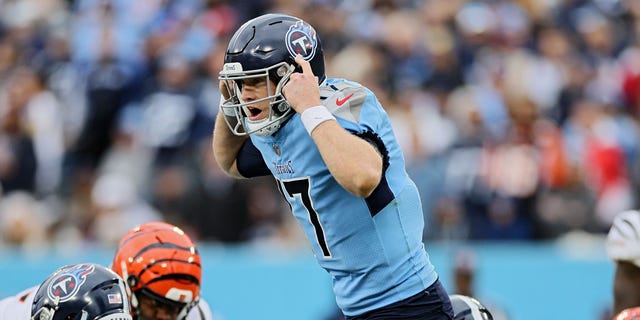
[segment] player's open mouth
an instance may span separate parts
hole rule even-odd
[[[261,118],[262,110],[258,108],[249,106],[245,109],[248,111],[249,115],[248,115],[250,120],[258,120]]]

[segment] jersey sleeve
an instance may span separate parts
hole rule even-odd
[[[271,175],[271,173],[269,169],[265,163],[263,158],[259,151],[252,142],[251,139],[247,139],[243,144],[237,155],[236,159],[236,163],[238,171],[241,175],[247,178]]]
[[[355,82],[333,79],[335,80],[320,87],[320,92],[322,104],[335,116],[354,125],[344,128],[359,133],[367,131],[378,132],[386,117],[385,112],[374,93],[365,87]]]
[[[365,140],[375,147],[383,158],[383,164],[385,171],[388,166],[389,157],[387,148],[381,136],[387,134],[390,124],[386,113],[373,92],[357,83],[340,79],[331,79],[334,81],[325,85],[320,88],[322,104],[335,116],[342,119],[341,124],[344,128],[359,137]]]

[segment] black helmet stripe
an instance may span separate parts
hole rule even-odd
[[[179,280],[187,280],[192,282],[196,284],[199,284],[199,280],[191,275],[185,274],[167,274],[169,275],[164,275],[156,278],[145,284],[148,285],[157,282],[165,280],[170,280],[174,279]]]
[[[147,246],[143,248],[139,251],[133,256],[133,259],[135,259],[146,252],[150,250],[156,249],[158,248],[173,249],[190,252],[193,251],[197,253],[197,249],[194,247],[185,247],[177,245],[173,243],[157,242],[159,243],[154,243]]]
[[[143,274],[154,266],[161,263],[168,262],[177,263],[181,263],[198,266],[201,269],[201,265],[198,263],[180,259],[160,259],[150,263],[143,268],[137,276],[141,279]],[[167,274],[169,275],[164,275],[152,280],[148,284],[153,283],[153,282],[166,279],[173,274]],[[189,279],[198,284],[200,284],[198,280],[192,276],[184,275],[189,277]],[[178,275],[177,273],[173,275]]]

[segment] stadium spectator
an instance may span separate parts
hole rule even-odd
[[[261,185],[216,179],[201,159],[200,148],[211,137],[198,126],[188,128],[195,138],[176,151],[187,164],[153,172],[149,147],[142,138],[143,128],[152,128],[158,139],[168,138],[172,127],[166,119],[148,124],[167,114],[174,114],[183,97],[196,104],[204,118],[216,117],[219,95],[217,76],[226,44],[240,22],[270,11],[292,13],[312,23],[323,37],[327,73],[358,82],[373,90],[390,118],[410,176],[419,190],[426,224],[425,239],[555,239],[575,230],[606,234],[615,213],[638,206],[640,179],[640,129],[638,125],[639,31],[640,11],[634,1],[341,1],[313,1],[304,6],[294,2],[176,0],[172,1],[24,0],[0,2],[0,179],[2,198],[19,189],[60,205],[52,216],[55,231],[85,212],[93,186],[102,172],[117,168],[131,178],[142,195],[168,220],[189,229],[194,237],[223,242],[243,242],[266,238],[292,242],[279,235],[297,231],[288,225],[286,206],[278,192],[264,193]],[[269,217],[246,215],[252,204],[225,205],[227,198],[251,199],[240,194],[258,193],[275,206]],[[203,88],[187,94],[166,84],[166,69],[179,70],[181,65],[190,67],[189,83]],[[78,247],[95,240],[89,231],[76,238]],[[59,244],[58,232],[51,232],[53,246]],[[213,215],[205,209],[222,202]],[[213,222],[223,231],[203,228]],[[226,197],[232,189],[247,189]],[[149,106],[157,113],[141,111]]]
[[[50,209],[46,204],[35,199],[32,194],[25,192],[12,192],[11,194],[4,196],[2,201],[0,201],[0,228],[1,240],[6,244],[25,249],[39,249],[46,245],[48,240],[47,236],[47,232],[53,221]],[[33,221],[39,221],[35,225]]]
[[[29,87],[25,87],[24,78],[20,76],[20,71],[11,72],[6,85],[6,100],[0,107],[0,185],[4,193],[8,194],[14,191],[23,191],[36,194],[36,173],[38,169],[38,158],[36,152],[35,139],[30,129],[30,125],[25,119],[28,113],[26,105],[29,98]]]
[[[89,214],[85,217],[87,225],[86,233],[89,238],[94,239],[103,244],[114,245],[118,243],[122,234],[124,234],[129,230],[141,224],[152,221],[157,221],[162,218],[159,213],[151,206],[147,202],[139,193],[134,184],[130,181],[129,177],[116,173],[106,173],[98,177],[91,191],[91,206],[87,212]]]
[[[63,111],[57,98],[45,85],[43,77],[34,69],[26,66],[15,69],[8,84],[9,96],[9,102],[12,108],[17,108],[20,113],[21,121],[32,140],[36,163],[34,186],[34,190],[29,190],[38,195],[50,195],[57,191],[61,178],[61,167],[64,150],[63,131]]]
[[[422,244],[424,222],[417,188],[406,172],[403,155],[393,133],[389,119],[373,92],[357,83],[342,79],[326,77],[322,43],[313,27],[299,18],[282,14],[266,14],[253,19],[242,25],[230,40],[220,78],[224,98],[216,122],[213,140],[214,155],[221,168],[230,175],[239,178],[272,175],[304,230],[320,265],[331,274],[337,303],[348,319],[386,319],[390,317],[401,317],[407,319],[451,319],[452,312],[448,297]]]

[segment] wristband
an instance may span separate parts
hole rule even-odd
[[[306,109],[301,115],[301,120],[305,128],[310,135],[315,128],[320,124],[326,121],[330,120],[334,120],[336,119],[325,106],[320,105]]]

